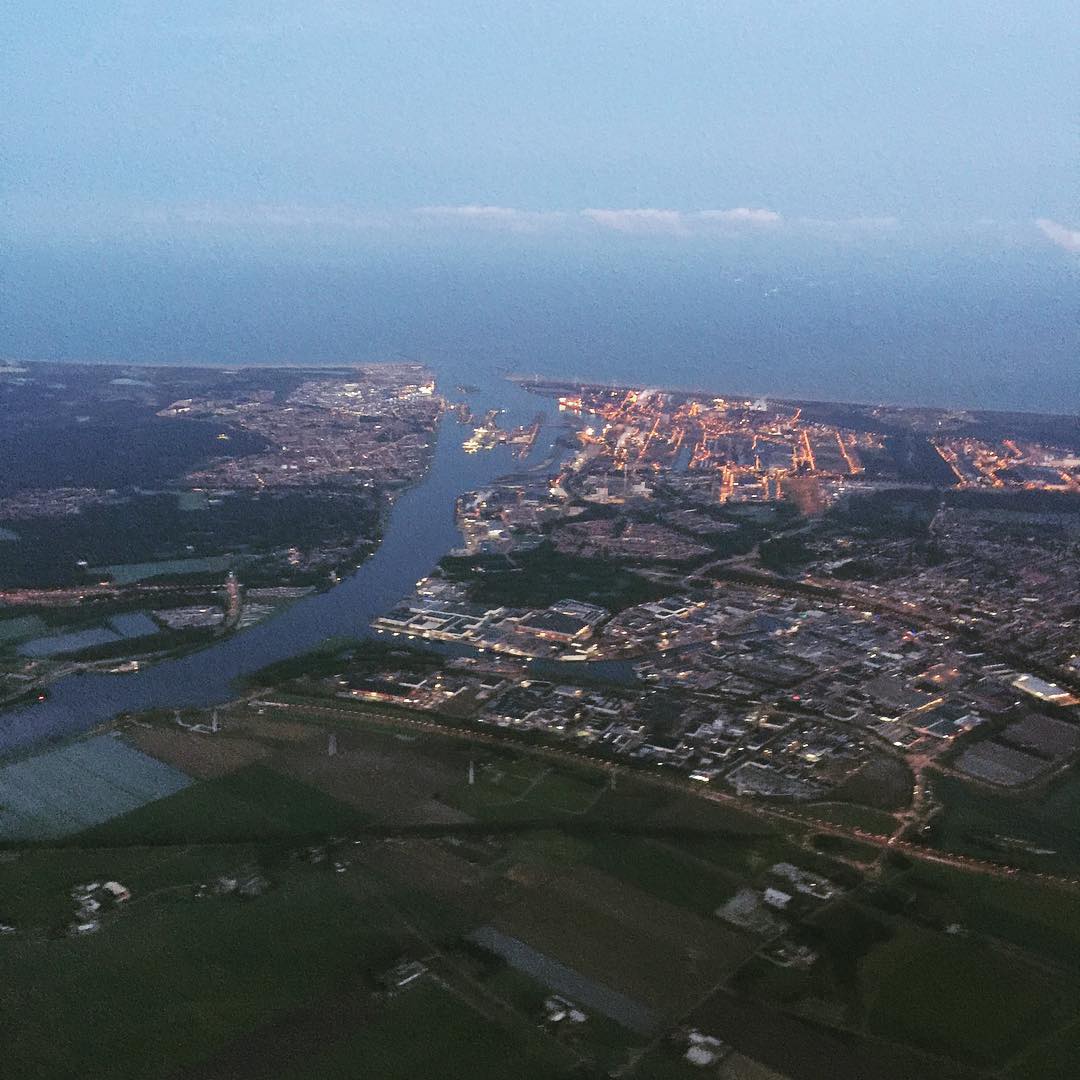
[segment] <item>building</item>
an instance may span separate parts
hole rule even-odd
[[[608,614],[604,609],[573,601],[563,600],[540,611],[529,613],[517,620],[516,628],[518,632],[561,644],[569,644],[585,640],[591,636],[595,628]]]

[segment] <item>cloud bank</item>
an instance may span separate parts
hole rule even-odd
[[[1051,219],[1040,218],[1034,223],[1052,243],[1071,253],[1080,253],[1080,230],[1069,228]]]
[[[643,208],[639,209],[593,209],[582,210],[580,216],[584,219],[604,228],[621,232],[640,233],[682,233],[687,231],[683,216],[679,211],[666,209]]]
[[[418,208],[412,212],[417,219],[447,223],[473,224],[524,232],[534,232],[546,226],[554,225],[563,221],[567,215],[557,211],[534,211],[494,205],[459,205],[455,206],[430,206]]]
[[[601,227],[621,232],[686,235],[706,233],[718,226],[772,227],[781,224],[782,218],[778,212],[763,208],[738,207],[733,209],[689,211],[650,208],[634,209],[584,209],[580,216]]]
[[[1008,247],[1050,244],[1072,254],[1080,253],[1080,231],[1045,217],[1026,222],[981,219],[965,225],[874,215],[843,217],[785,215],[762,205],[687,210],[667,207],[590,207],[583,209],[533,209],[483,202],[374,209],[353,203],[270,202],[62,203],[40,197],[11,201],[0,208],[0,237],[190,238],[199,241],[247,236],[264,241],[310,241],[324,246],[351,237],[388,239],[516,236],[565,242],[614,241],[722,243],[752,237],[839,243],[916,244],[942,237],[996,239]]]
[[[700,220],[751,224],[759,226],[772,226],[780,223],[782,219],[778,212],[762,208],[737,207],[732,209],[724,210],[708,210],[702,211],[697,215]]]
[[[780,213],[770,209],[744,207],[690,211],[662,208],[587,208],[579,211],[535,210],[488,204],[432,205],[394,212],[376,213],[346,206],[315,206],[263,203],[235,205],[209,203],[143,208],[133,212],[129,220],[142,225],[184,224],[188,225],[277,229],[301,228],[355,230],[395,227],[415,230],[458,228],[525,233],[570,233],[596,230],[638,235],[703,236],[741,231],[776,228],[785,223]]]

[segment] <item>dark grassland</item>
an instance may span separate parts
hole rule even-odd
[[[1053,850],[1053,854],[1034,855],[1010,848],[1007,853],[1008,862],[1042,871],[1071,874],[1080,868],[1080,777],[1075,770],[1071,770],[1047,788],[1028,793],[997,794],[947,776],[934,778],[935,790],[944,803],[946,809],[935,821],[930,843],[945,849],[970,853],[983,858],[1003,859],[1002,849],[991,846],[996,836],[1003,836],[1027,842],[1037,848]]]
[[[366,822],[360,812],[337,801],[316,788],[284,776],[262,764],[253,764],[224,777],[205,781],[80,834],[79,842],[89,846],[166,845],[292,841],[346,832]]]
[[[0,939],[0,1004],[7,1017],[5,1066],[14,1076],[131,1078],[175,1074],[205,1080],[248,1077],[502,1077],[561,1077],[578,1056],[605,1070],[619,1063],[636,1038],[610,1022],[592,1022],[564,1045],[536,1027],[544,988],[488,956],[470,954],[461,936],[478,925],[494,924],[584,974],[663,1011],[666,1020],[687,1018],[798,1080],[971,1076],[957,1060],[999,1070],[1011,1080],[1063,1077],[1076,1046],[1080,908],[1074,895],[1029,882],[971,874],[909,860],[893,860],[873,884],[842,857],[872,858],[872,850],[815,851],[812,827],[771,821],[620,774],[613,789],[606,774],[504,747],[403,731],[365,711],[328,721],[299,707],[277,715],[239,706],[226,716],[228,739],[260,745],[269,756],[93,829],[62,849],[13,851],[0,856],[0,919],[34,930]],[[779,859],[817,871],[848,890],[830,905],[810,905],[792,933],[822,957],[811,973],[784,971],[750,955],[762,940],[718,920],[713,912],[743,886],[762,888]],[[72,885],[115,877],[134,889],[132,901],[104,913],[100,933],[73,939],[57,932],[73,917]],[[405,956],[429,956],[441,979],[386,1003],[373,994],[376,976]],[[270,890],[255,898],[193,895],[192,884],[249,871],[265,874]],[[645,1061],[642,1076],[690,1075],[663,1045]],[[349,833],[322,862],[310,861],[309,844]],[[339,755],[324,754],[329,723],[338,733]],[[476,783],[465,781],[470,759],[476,764]],[[349,864],[340,875],[329,867],[339,857]],[[960,922],[967,936],[942,932]]]
[[[0,459],[7,465],[0,475],[0,498],[23,490],[54,487],[145,488],[164,484],[210,458],[238,457],[262,450],[267,444],[263,437],[217,422],[156,417],[154,409],[128,402],[87,403],[85,407],[96,415],[87,423],[74,423],[68,415],[34,412],[31,423],[17,424],[17,415],[0,435]],[[230,437],[227,441],[217,439],[223,433]]]
[[[560,554],[546,543],[533,551],[517,553],[510,558],[502,556],[480,556],[465,558],[444,558],[439,566],[449,580],[467,580],[470,584],[471,598],[478,603],[494,606],[502,605],[519,607],[542,606],[567,598],[598,604],[615,612],[669,594],[670,588],[650,581],[620,566],[612,560],[589,559]]]
[[[169,1075],[180,1066],[193,1063],[259,1021],[301,1006],[351,983],[364,968],[392,963],[401,947],[374,912],[348,895],[332,875],[313,874],[246,903],[230,897],[137,904],[97,934],[83,939],[21,940],[3,943],[5,977],[0,985],[0,1006],[5,1014],[4,1071],[12,1077],[67,1078],[81,1075],[103,1080]]]
[[[368,496],[315,492],[229,496],[203,510],[180,510],[175,493],[133,496],[118,505],[87,506],[80,514],[56,518],[27,518],[9,523],[19,540],[0,544],[0,587],[37,587],[72,585],[97,580],[75,564],[81,560],[95,566],[229,554],[259,554],[296,546],[302,550],[325,545],[354,548],[358,537],[373,537],[378,529],[379,505]],[[249,569],[243,577],[248,584],[276,584],[285,576],[291,582],[297,575],[285,567],[261,578]]]

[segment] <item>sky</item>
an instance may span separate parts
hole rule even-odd
[[[1053,258],[1080,252],[1080,75],[1072,0],[851,0],[464,0],[187,1],[172,5],[100,0],[6,4],[0,46],[0,235],[56,239],[147,234],[294,237],[317,232],[375,237],[382,244],[426,234],[544,236],[582,245],[609,234],[722,242],[733,237],[856,237],[919,244],[946,237],[1031,246]]]

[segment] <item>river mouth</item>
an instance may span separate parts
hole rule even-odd
[[[449,412],[440,421],[428,470],[419,482],[396,497],[378,548],[357,570],[329,590],[304,598],[265,623],[258,624],[197,652],[159,663],[134,674],[81,674],[62,678],[50,685],[48,701],[0,713],[0,755],[14,753],[39,743],[84,732],[120,713],[154,708],[199,707],[220,704],[236,695],[236,680],[269,664],[313,649],[327,638],[338,636],[367,637],[371,619],[392,607],[462,539],[453,519],[456,497],[507,474],[542,463],[558,450],[555,443],[558,431],[548,412],[534,447],[525,461],[513,459],[507,446],[469,455],[461,445],[468,432]],[[499,408],[503,427],[527,423],[542,409],[544,402],[504,378],[488,378],[474,391],[475,376],[468,397],[474,412]],[[456,380],[448,375],[441,390],[453,399]]]

